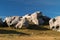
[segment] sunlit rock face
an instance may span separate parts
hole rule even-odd
[[[60,16],[57,16],[57,17],[50,19],[49,24],[50,25],[50,29],[60,32]]]
[[[31,16],[32,22],[37,25],[39,25],[39,18],[38,17],[42,15],[40,11],[37,11],[31,14]]]
[[[10,22],[11,24],[9,25],[15,26],[18,22],[19,21],[20,21],[22,17],[18,16],[12,16],[12,21]]]
[[[33,13],[37,16],[33,18],[37,18],[39,26],[40,25],[48,25],[49,23],[49,21],[51,18],[47,16],[43,15],[43,13],[39,11],[37,11]]]
[[[31,14],[27,14],[22,17],[21,21],[17,22],[19,23],[14,27],[19,28],[17,27],[21,28],[24,24],[27,26],[29,26],[30,23],[33,23],[35,25],[39,25],[39,21],[38,17],[42,15],[40,12],[41,11],[36,11],[38,12],[35,12]],[[43,20],[39,20],[41,21]],[[42,23],[43,22],[41,22],[41,23]]]
[[[28,23],[32,23],[36,25],[39,25],[39,19],[41,22],[41,24],[43,20],[38,18],[42,16],[42,13],[39,11],[37,11],[31,14],[27,14],[22,17],[28,18],[26,19],[30,22]]]
[[[6,17],[4,20],[4,24],[5,22],[10,28],[11,25],[15,25],[20,19],[22,17],[18,16],[8,16],[10,17]]]
[[[30,14],[27,14],[21,17],[22,16],[11,16],[7,17],[4,19],[4,23],[8,25],[9,27],[12,26],[16,27],[17,28],[22,28],[22,27],[25,23],[25,26],[29,26],[30,22],[31,23],[35,25],[39,25],[37,26],[42,25],[44,25],[45,23],[45,25],[50,23],[48,23],[50,19],[50,18],[46,16],[43,15],[42,12],[38,11],[35,12]]]
[[[22,28],[23,26],[28,27],[29,26],[29,22],[28,22],[27,18],[24,17],[22,18],[21,19],[15,26],[15,28]]]

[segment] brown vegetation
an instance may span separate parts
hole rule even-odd
[[[6,27],[0,27],[0,40],[60,40],[60,32],[56,32],[56,31],[49,30],[49,26],[38,26],[40,27],[35,26],[31,26],[27,29],[28,28],[17,29]]]

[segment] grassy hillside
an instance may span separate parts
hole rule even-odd
[[[49,30],[49,26],[48,25],[46,26],[38,26],[40,27],[36,26],[31,26],[28,28],[24,28],[24,27],[21,29],[17,29],[6,27],[0,27],[0,39],[3,40],[9,40],[7,39],[11,40],[9,39],[17,40],[21,40],[19,39],[24,40],[29,40],[27,39],[32,40],[41,40],[39,39],[43,40],[47,40],[45,39],[50,40],[59,40],[60,38],[60,32],[56,32],[56,31]]]

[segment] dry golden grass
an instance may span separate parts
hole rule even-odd
[[[41,27],[34,26],[30,26],[28,29],[24,28],[20,29],[16,29],[7,27],[0,27],[0,40],[60,40],[60,32],[56,32],[56,31],[49,30],[49,26],[39,26]]]

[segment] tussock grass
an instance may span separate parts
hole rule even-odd
[[[0,37],[2,39],[2,38],[10,39],[10,38],[13,39],[13,38],[15,39],[15,38],[19,38],[18,40],[20,39],[20,38],[23,39],[23,38],[26,38],[26,37],[29,38],[29,37],[32,37],[30,39],[35,37],[43,37],[44,39],[45,37],[49,37],[50,38],[50,37],[53,37],[54,39],[57,39],[58,37],[60,37],[60,32],[56,32],[56,31],[49,30],[49,26],[48,25],[45,25],[43,26],[41,25],[41,26],[31,25],[31,26],[29,26],[28,28],[24,28],[24,27],[22,29],[15,29],[13,27],[0,27]],[[22,37],[22,38],[21,37]],[[55,37],[55,38],[54,38]]]

